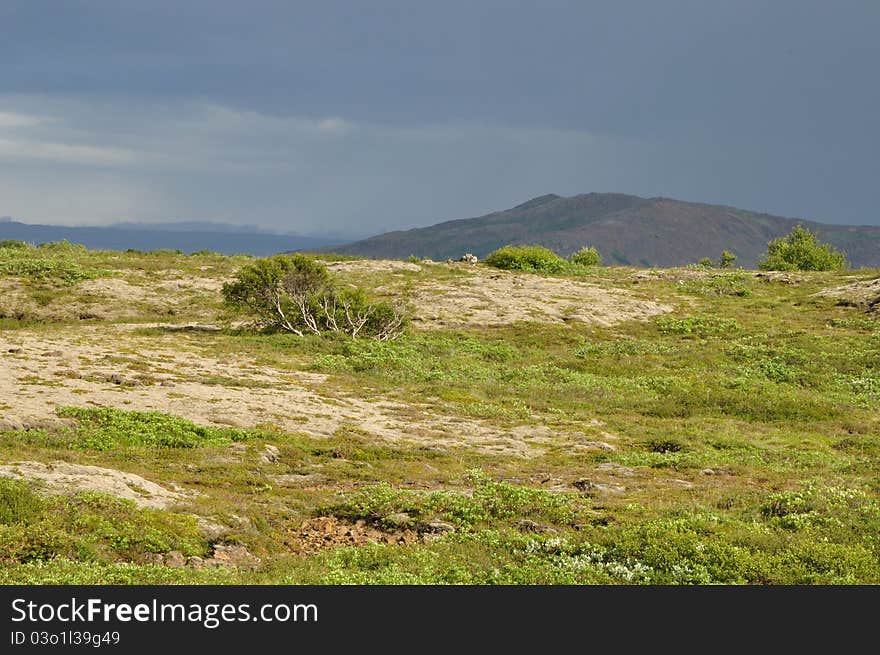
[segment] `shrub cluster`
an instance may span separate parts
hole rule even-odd
[[[601,257],[595,247],[584,247],[572,254],[568,261],[550,249],[540,246],[519,246],[507,245],[489,254],[485,260],[488,265],[501,269],[548,273],[560,273],[568,270],[573,266],[582,267],[601,266]]]
[[[758,267],[763,270],[794,271],[792,270],[817,271],[847,270],[848,264],[845,255],[828,244],[818,242],[815,234],[808,229],[798,224],[789,235],[773,240],[769,243],[767,252],[763,259],[758,263]]]
[[[280,330],[300,335],[333,332],[345,333],[352,337],[370,337],[382,341],[395,339],[403,333],[408,318],[402,304],[371,300],[363,289],[349,287],[339,288],[324,265],[305,255],[295,254],[275,256],[258,260],[241,268],[233,282],[224,284],[222,291],[225,302],[231,306],[244,309],[256,316],[258,322],[267,328]]]

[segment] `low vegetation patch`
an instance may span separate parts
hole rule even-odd
[[[202,426],[180,418],[157,412],[124,411],[108,408],[61,407],[57,412],[60,417],[76,419],[78,425],[74,432],[73,445],[78,448],[105,451],[122,446],[144,446],[160,448],[191,448],[208,445],[221,445],[248,439],[248,431]]]
[[[507,270],[548,273],[560,273],[566,269],[568,262],[551,250],[541,246],[512,246],[508,245],[501,248],[489,254],[485,259],[485,263],[496,268]]]
[[[29,500],[26,517],[18,516],[17,520],[7,520],[7,516],[0,516],[0,563],[21,563],[46,562],[59,558],[101,563],[141,560],[149,553],[163,553],[175,550],[186,556],[203,556],[207,549],[207,543],[199,533],[195,518],[166,511],[136,508],[132,502],[95,492],[82,492],[73,496],[56,496]],[[20,496],[30,493],[23,483],[0,480],[0,503],[5,503],[12,485],[19,487],[14,493]]]
[[[87,252],[83,246],[72,244],[65,241],[48,243],[37,246],[30,245],[23,242],[7,240],[0,242],[0,274],[25,279],[31,282],[46,283],[54,283],[60,285],[72,285],[82,281],[108,275],[109,271],[82,264],[77,256]]]
[[[733,332],[740,329],[739,323],[734,319],[709,316],[695,316],[680,318],[662,316],[655,320],[661,334],[676,334],[701,337],[705,337]]]

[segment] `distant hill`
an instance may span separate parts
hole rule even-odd
[[[73,227],[25,224],[8,219],[0,219],[0,240],[9,239],[20,240],[37,244],[65,239],[94,249],[123,250],[131,249],[144,250],[171,249],[189,253],[200,250],[208,250],[225,254],[243,253],[261,256],[288,251],[317,249],[341,243],[346,240],[277,234],[259,231],[256,227],[239,227],[226,224],[193,222],[172,224],[120,224],[98,227]]]
[[[789,232],[799,222],[846,253],[852,265],[880,267],[880,226],[862,226],[832,225],[747,211],[731,207],[686,202],[665,198],[644,198],[630,195],[606,193],[591,193],[569,197],[543,195],[510,209],[474,218],[447,221],[429,227],[386,233],[340,247],[331,248],[335,252],[378,258],[405,258],[411,255],[439,260],[459,257],[467,251],[481,257],[504,244],[540,244],[567,255],[587,244],[596,246],[606,263],[642,266],[672,266],[693,263],[706,256],[716,259],[724,248],[738,255],[737,265],[753,267],[766,249],[768,241]]]

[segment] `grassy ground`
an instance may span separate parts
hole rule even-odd
[[[214,358],[235,355],[266,369],[326,374],[325,391],[436,409],[459,421],[465,438],[470,424],[531,431],[529,457],[473,447],[381,440],[354,423],[329,436],[280,429],[271,421],[235,429],[193,424],[179,417],[88,406],[58,408],[58,422],[0,433],[0,462],[63,460],[132,472],[165,486],[199,492],[172,509],[143,509],[104,494],[44,495],[37,483],[0,480],[0,583],[79,582],[148,583],[880,583],[880,318],[816,293],[825,288],[878,277],[878,271],[800,274],[774,280],[741,271],[719,273],[682,269],[642,272],[629,268],[588,269],[566,273],[606,288],[636,291],[676,307],[670,315],[608,327],[530,323],[463,330],[412,330],[393,343],[257,334],[231,326],[216,292],[191,281],[227,279],[247,258],[167,253],[99,253],[60,245],[41,249],[0,248],[0,281],[14,291],[3,298],[2,332],[55,335],[83,324],[165,322],[134,331],[140,340],[166,338],[168,326],[207,321],[223,329],[185,332],[187,347]],[[65,310],[90,279],[113,278],[147,289],[156,281],[183,280],[184,300],[173,315],[153,296],[121,316],[91,297],[97,318],[76,318]],[[156,563],[156,553],[206,558],[218,542],[243,545],[261,560],[259,566],[171,567]],[[314,535],[314,517],[332,517],[352,534]],[[389,274],[357,272],[358,284],[387,287]],[[249,384],[244,374],[214,380],[220,391]],[[199,529],[197,516],[224,526],[222,538]],[[422,275],[455,279],[444,267],[424,267]],[[0,415],[15,408],[15,398],[1,398]],[[278,449],[274,462],[261,456],[268,443]],[[406,284],[419,284],[418,273],[404,273]]]

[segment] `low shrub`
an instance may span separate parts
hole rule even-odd
[[[264,327],[293,333],[302,336],[306,334],[343,333],[353,337],[370,337],[380,341],[393,340],[404,332],[408,319],[404,305],[370,299],[362,289],[349,287],[339,288],[323,264],[305,255],[295,254],[275,256],[258,260],[241,268],[234,281],[224,284],[222,291],[223,299],[229,306],[245,310],[256,316],[258,323]]]
[[[794,271],[792,270],[820,271],[847,270],[848,264],[845,255],[828,244],[818,242],[815,234],[808,229],[798,224],[789,235],[770,241],[767,252],[762,260],[758,263],[758,267],[763,270]]]
[[[602,261],[601,256],[595,247],[584,247],[571,255],[570,258],[571,263],[576,265],[588,267],[601,265]]]
[[[515,270],[535,272],[554,273],[562,272],[567,266],[567,262],[550,249],[540,246],[517,246],[507,245],[489,254],[485,261],[488,265],[505,270]]]

